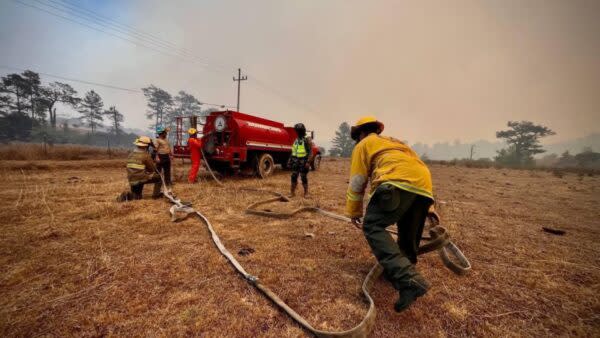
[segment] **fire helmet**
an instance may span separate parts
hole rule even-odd
[[[197,130],[194,128],[189,128],[188,130],[188,134],[191,135],[197,134]]]
[[[359,119],[355,124],[355,125],[351,127],[351,138],[356,141],[357,141],[360,134],[362,130],[365,126],[376,124],[378,127],[378,134],[382,132],[384,129],[384,124],[376,119],[374,116],[364,116]]]
[[[169,131],[169,128],[162,125],[160,125],[156,127],[156,134],[158,134],[158,135]]]
[[[306,133],[306,128],[303,123],[298,123],[294,125],[294,129],[299,136],[304,136]]]
[[[152,142],[150,138],[151,137],[143,136],[139,136],[134,142],[133,144],[140,147],[148,147]]]

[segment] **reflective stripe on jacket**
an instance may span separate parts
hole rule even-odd
[[[398,140],[372,133],[359,142],[355,147],[352,154],[350,178],[346,201],[346,212],[349,217],[361,217],[363,213],[363,199],[368,180],[371,179],[371,192],[374,192],[379,185],[384,184],[393,185],[401,189],[433,199],[431,174],[426,165],[410,147]]]
[[[292,149],[292,156],[299,158],[303,158],[307,156],[308,152],[306,148],[306,140],[304,139],[296,139],[293,144]]]
[[[150,155],[147,151],[136,149],[130,153],[128,157],[126,166],[127,170],[128,180],[131,185],[142,183],[146,181],[152,177],[156,170],[155,164],[152,160]]]

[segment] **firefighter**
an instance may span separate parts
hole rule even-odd
[[[306,129],[303,123],[297,123],[294,127],[297,137],[292,146],[292,153],[288,163],[288,167],[291,167],[292,171],[291,178],[291,197],[295,196],[295,192],[297,185],[298,177],[300,175],[304,191],[304,197],[307,197],[308,193],[308,179],[307,175],[309,171],[313,158],[312,150],[313,146],[311,139],[306,136]]]
[[[172,155],[170,143],[167,138],[167,134],[170,129],[160,125],[156,129],[156,131],[158,138],[155,139],[153,143],[156,150],[156,154],[155,159],[159,171],[164,177],[165,183],[168,189],[170,189],[172,185],[171,176],[171,163]]]
[[[362,224],[362,229],[372,251],[384,269],[384,275],[399,293],[399,298],[394,307],[397,313],[407,308],[419,297],[423,296],[431,286],[415,268],[419,244],[422,234],[425,220],[433,203],[432,183],[430,171],[425,164],[412,149],[404,143],[393,138],[380,135],[385,126],[374,117],[368,116],[360,119],[351,129],[351,138],[357,142],[352,154],[349,186],[347,191],[346,212],[354,225],[360,228],[363,211],[363,198],[367,183],[370,177],[371,195]],[[385,228],[395,222],[398,228],[398,238],[396,243]],[[433,211],[431,217],[438,217]]]
[[[202,140],[197,138],[197,130],[194,128],[190,128],[188,131],[189,137],[188,141],[188,145],[190,152],[192,165],[188,177],[188,183],[195,183],[196,181],[198,171],[200,167],[201,157],[202,159],[202,154],[201,150],[203,145]]]
[[[141,199],[144,186],[146,184],[154,183],[154,187],[152,197],[158,199],[161,195],[161,178],[157,171],[155,164],[148,151],[148,148],[153,141],[147,136],[140,136],[134,143],[136,147],[129,155],[127,161],[127,172],[129,184],[131,189],[131,193],[124,197],[121,197],[122,200],[133,199]]]

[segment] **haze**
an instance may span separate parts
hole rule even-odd
[[[165,55],[29,7],[25,3],[44,8],[48,1],[21,0],[0,2],[0,65],[20,68],[134,89],[154,84],[174,94],[181,89],[192,93],[201,101],[235,106],[236,86],[232,79],[239,66],[250,78],[242,84],[241,110],[290,124],[301,121],[317,132],[317,140],[327,143],[341,121],[353,122],[363,114],[375,114],[386,124],[386,133],[411,142],[494,140],[496,131],[503,128],[508,120],[529,120],[549,126],[558,133],[544,143],[558,142],[599,131],[600,111],[600,1],[250,1],[79,1],[78,5],[160,38],[192,52],[202,62],[189,62],[184,59]],[[145,102],[142,94],[72,83],[80,94],[92,88],[102,96],[106,105],[116,105],[125,115],[127,127],[145,129],[151,124],[144,116]],[[41,75],[45,83],[56,80]],[[12,71],[1,68],[2,75]]]

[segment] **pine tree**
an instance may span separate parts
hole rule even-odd
[[[529,121],[510,121],[506,124],[510,129],[496,132],[496,137],[507,141],[508,148],[500,150],[495,160],[501,163],[511,165],[527,165],[533,163],[533,155],[545,152],[540,143],[539,138],[556,134],[553,130],[541,125],[536,125]]]
[[[7,94],[7,96],[11,98],[8,102],[9,107],[9,111],[14,113],[25,114],[28,107],[27,103],[28,95],[28,87],[27,80],[18,74],[8,74],[2,78],[2,85],[0,88],[0,92]],[[14,96],[14,101],[12,98]]]
[[[91,129],[91,133],[94,134],[96,127],[103,119],[103,112],[102,110],[104,106],[103,102],[101,98],[95,91],[91,90],[92,91],[87,92],[84,98],[79,105],[78,111],[82,115],[81,119],[85,120]]]
[[[104,111],[104,115],[106,115],[111,121],[111,131],[114,132],[117,139],[118,140],[120,135],[121,129],[121,123],[123,122],[124,118],[123,119],[123,114],[118,111],[115,106],[111,106],[109,109]]]
[[[69,105],[75,109],[81,100],[76,97],[77,93],[69,84],[58,82],[54,82],[46,86],[42,86],[40,89],[40,104],[48,111],[50,124],[53,129],[56,129],[56,103],[61,103]]]
[[[151,86],[142,89],[143,93],[147,100],[147,105],[148,109],[146,112],[146,117],[149,119],[155,119],[154,129],[159,125],[164,123],[171,113],[173,108],[173,98],[168,92],[153,85],[149,85]]]
[[[345,157],[350,157],[354,146],[354,142],[351,137],[350,132],[350,127],[347,122],[343,122],[339,127],[335,134],[336,135],[332,141],[333,146],[330,150],[330,153],[338,156]]]
[[[177,112],[176,116],[193,116],[191,115],[197,116],[201,115],[201,105],[203,104],[192,95],[187,93],[184,91],[179,91],[177,96],[175,98],[175,109],[173,110]]]

